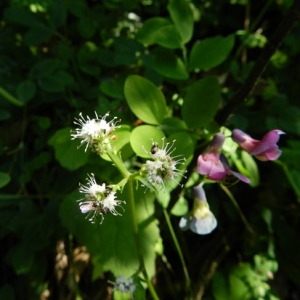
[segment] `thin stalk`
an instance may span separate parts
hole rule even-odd
[[[125,166],[119,156],[110,151],[107,151],[107,154],[112,161],[116,167],[121,173],[124,178],[128,178],[130,174],[130,173]]]
[[[9,102],[18,106],[23,106],[24,104],[24,103],[20,101],[20,100],[16,98],[4,89],[1,86],[0,89],[0,95],[4,98]]]
[[[242,220],[246,227],[246,228],[250,233],[255,234],[255,231],[254,231],[241,210],[238,204],[233,195],[227,187],[222,184],[220,184],[221,187],[225,192],[237,210]]]
[[[147,283],[148,288],[151,295],[154,300],[159,300],[159,298],[148,275],[146,270],[140,241],[139,234],[138,224],[136,216],[136,211],[134,195],[133,182],[134,181],[130,178],[128,181],[129,191],[129,202],[131,214],[131,219],[133,232],[135,240],[137,253],[140,267],[145,279]]]
[[[185,278],[186,292],[190,295],[190,299],[192,296],[191,282],[190,278],[186,264],[184,258],[183,254],[176,235],[173,228],[169,215],[166,209],[163,209],[163,212],[172,238],[179,256],[182,266]]]

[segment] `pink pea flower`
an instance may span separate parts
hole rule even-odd
[[[265,134],[261,140],[257,140],[250,137],[249,135],[238,129],[232,130],[232,139],[243,149],[251,155],[254,155],[258,159],[262,161],[274,160],[278,159],[281,154],[281,150],[278,149],[277,143],[281,134],[284,134],[284,132],[280,130],[276,129],[269,132]]]
[[[216,133],[213,138],[205,152],[199,155],[197,162],[197,173],[207,176],[208,179],[217,181],[221,181],[225,179],[227,175],[232,175],[236,177],[246,183],[250,183],[250,180],[246,177],[239,173],[235,172],[231,170],[226,158],[222,155],[220,153],[225,140],[225,136],[220,133]]]

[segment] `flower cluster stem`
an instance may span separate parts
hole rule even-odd
[[[159,300],[159,298],[147,273],[145,265],[140,241],[138,225],[136,214],[135,198],[134,195],[133,180],[129,178],[128,182],[129,192],[129,200],[131,215],[131,217],[133,232],[135,240],[138,259],[139,260],[139,264],[145,280],[146,280],[149,291],[151,295],[154,300]]]

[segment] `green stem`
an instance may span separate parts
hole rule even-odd
[[[130,175],[131,174],[127,169],[123,163],[119,156],[110,151],[107,151],[107,154],[112,161],[115,165],[117,168],[121,173],[124,178],[128,178]]]
[[[247,229],[250,233],[255,234],[255,232],[250,225],[247,220],[240,208],[237,202],[232,194],[228,188],[222,184],[220,184],[221,187],[225,192],[229,198],[230,199],[237,210],[241,218]]]
[[[159,300],[159,298],[147,273],[145,266],[142,250],[139,236],[138,221],[137,223],[136,212],[135,201],[134,196],[133,181],[131,178],[128,180],[129,192],[129,201],[131,213],[131,218],[133,231],[135,240],[137,253],[140,267],[148,286],[149,291],[151,295],[154,300]]]
[[[169,215],[166,209],[163,209],[163,212],[169,229],[174,243],[180,259],[182,266],[185,278],[186,290],[187,292],[190,296],[191,299],[192,297],[191,282],[187,267],[185,262],[183,254],[176,235],[173,228]]]
[[[4,89],[1,86],[0,88],[0,95],[11,103],[16,105],[18,106],[22,106],[25,104],[19,100],[12,95]]]

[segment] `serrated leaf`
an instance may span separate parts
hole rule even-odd
[[[217,66],[223,62],[228,56],[234,45],[234,35],[230,35],[227,37],[216,36],[211,38],[208,38],[202,41],[197,41],[193,46],[191,52],[189,66],[190,70],[203,70],[210,69]]]
[[[133,129],[133,130],[130,137],[130,143],[132,148],[136,154],[137,155],[141,157],[148,158],[151,156],[146,152],[151,150],[152,144],[153,141],[157,142],[160,146],[162,143],[162,138],[164,138],[164,135],[162,131],[157,127],[149,125],[142,125]]]
[[[174,22],[176,28],[181,37],[181,39],[183,43],[187,43],[191,38],[193,34],[193,28],[194,22],[193,17],[193,13],[187,0],[170,0],[168,5],[167,7],[173,22]]]
[[[86,163],[88,156],[84,151],[84,148],[78,149],[79,143],[75,141],[72,141],[70,136],[71,128],[65,128],[59,130],[49,139],[48,144],[54,147],[55,152],[55,156],[59,163],[64,167],[70,170],[75,170],[82,166]]]
[[[195,128],[199,128],[204,127],[213,120],[219,106],[221,99],[221,90],[220,86],[216,77],[209,76],[202,79],[196,82],[188,88],[187,94],[186,94],[182,108],[182,115],[184,120],[189,127]]]
[[[137,75],[131,75],[125,80],[124,90],[125,96],[128,104],[133,113],[139,118],[143,121],[150,124],[159,124],[166,116],[167,110],[166,101],[164,96],[162,92],[149,80]]]

